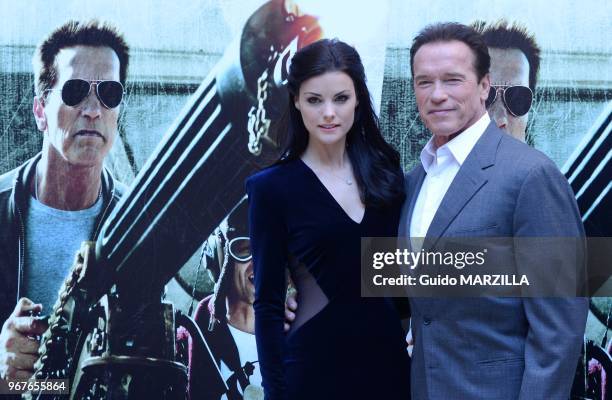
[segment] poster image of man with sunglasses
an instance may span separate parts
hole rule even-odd
[[[94,21],[84,22],[69,21],[50,33],[37,47],[33,59],[35,86],[33,112],[37,127],[43,136],[42,151],[24,164],[0,177],[0,320],[3,324],[0,336],[0,379],[26,379],[32,375],[39,345],[37,337],[47,329],[46,320],[37,314],[51,314],[60,286],[73,263],[75,251],[84,240],[95,240],[105,219],[118,201],[124,189],[102,165],[112,146],[117,130],[118,119],[128,67],[129,49],[123,37],[113,26]]]
[[[482,34],[489,51],[491,59],[490,75],[491,79],[491,89],[486,105],[490,115],[496,122],[498,127],[517,139],[532,144],[527,132],[528,116],[536,89],[537,78],[540,62],[540,49],[533,36],[522,26],[516,23],[509,25],[507,21],[501,20],[493,24],[487,24],[482,21],[475,22],[472,26]]]
[[[223,394],[211,393],[209,384],[210,376],[215,371],[208,371],[201,362],[203,355],[196,351],[193,346],[190,350],[189,375],[189,392],[192,399],[228,400],[250,398],[259,394],[263,396],[254,331],[255,322],[253,304],[255,297],[255,290],[253,280],[253,263],[248,235],[247,202],[244,198],[211,236],[206,244],[203,256],[206,267],[216,282],[213,294],[203,299],[199,304],[194,314],[194,318],[201,330],[228,388],[228,392]]]

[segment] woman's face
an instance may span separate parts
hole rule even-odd
[[[358,103],[353,82],[349,75],[340,71],[332,71],[310,78],[302,83],[294,103],[296,108],[300,111],[304,124],[309,134],[309,144],[319,143],[323,145],[330,145],[340,143],[345,143],[347,133],[353,125],[356,107]]]

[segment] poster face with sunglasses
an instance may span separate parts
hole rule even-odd
[[[530,65],[526,56],[519,48],[507,49],[491,48],[490,52],[491,60],[491,83],[494,87],[487,101],[487,108],[491,116],[498,124],[500,128],[507,131],[514,137],[525,142],[529,114],[533,100],[533,93],[529,87]],[[504,89],[512,87],[509,91]]]
[[[112,147],[117,133],[119,106],[123,93],[122,84],[118,82],[120,71],[119,60],[115,52],[109,48],[101,48],[81,46],[59,50],[55,60],[56,70],[54,87],[46,89],[34,99],[34,116],[38,130],[48,136],[48,143],[55,148],[56,153],[70,164],[84,167],[96,165],[102,162]],[[104,79],[93,81],[88,81],[81,78],[95,76]],[[88,96],[92,90],[95,96]],[[97,62],[90,62],[93,58]]]
[[[206,103],[196,99],[214,80],[219,93],[206,92],[206,101],[219,98],[220,115],[235,128],[222,140],[223,125],[217,133],[225,155],[213,158],[204,166],[214,172],[199,203],[212,217],[211,226],[216,227],[243,195],[243,177],[272,160],[275,148],[265,147],[271,140],[261,139],[262,153],[255,151],[257,127],[281,115],[275,99],[281,93],[283,70],[290,52],[270,50],[280,42],[289,50],[297,28],[281,18],[268,25],[269,14],[256,14],[267,1],[194,1],[178,6],[161,2],[138,2],[128,5],[94,2],[85,10],[69,4],[54,7],[38,0],[26,3],[14,2],[6,7],[0,42],[0,93],[3,99],[0,111],[0,174],[17,167],[39,151],[42,143],[32,116],[31,55],[38,40],[68,18],[108,18],[124,31],[132,50],[128,79],[124,88],[116,76],[72,77],[49,93],[51,106],[57,108],[56,117],[66,121],[84,101],[99,101],[106,115],[116,113],[120,124],[105,124],[116,140],[105,142],[106,164],[117,178],[130,185],[164,136],[175,128],[186,106],[194,105],[207,110]],[[356,45],[364,59],[370,90],[374,94],[385,138],[399,150],[405,171],[418,162],[419,153],[430,136],[418,118],[410,81],[409,50],[411,38],[428,23],[450,20],[471,24],[475,16],[493,23],[499,16],[524,24],[542,49],[540,71],[535,88],[530,82],[531,65],[523,52],[517,49],[491,49],[491,83],[495,86],[489,97],[488,112],[503,130],[541,150],[562,167],[594,125],[610,98],[610,46],[607,8],[592,0],[578,4],[566,0],[551,10],[547,3],[503,2],[482,10],[467,2],[416,3],[392,0],[378,4],[370,1],[350,2],[275,1],[291,14],[316,16],[316,23],[310,20],[303,24],[320,37],[336,37]],[[610,348],[610,301],[592,301],[586,335],[592,354],[600,354],[579,371],[584,379],[576,385],[574,395],[595,398],[602,393],[602,371],[608,372]],[[196,249],[177,279],[168,282],[167,298],[184,311],[213,292],[215,281],[199,268],[200,248]],[[249,257],[235,241],[230,253],[240,262]],[[266,83],[279,91],[266,93],[260,89]],[[255,41],[263,31],[270,36],[260,43]],[[588,198],[597,199],[603,188]],[[274,26],[276,30],[264,31],[266,26]],[[202,240],[212,232],[201,232]],[[593,202],[580,208],[588,211]]]

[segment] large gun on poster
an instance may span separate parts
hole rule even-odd
[[[249,18],[238,41],[232,46],[194,94],[104,225],[97,242],[84,244],[71,273],[64,284],[43,338],[35,373],[37,380],[69,379],[71,399],[185,399],[186,369],[176,351],[175,337],[177,324],[185,326],[199,346],[207,346],[193,321],[172,309],[172,305],[161,302],[164,286],[244,195],[244,179],[277,155],[279,147],[269,131],[270,123],[279,117],[288,101],[282,90],[290,57],[299,48],[319,38],[321,33],[315,18],[299,14],[295,6],[289,9],[284,1],[272,0],[263,5]],[[209,390],[222,393],[227,389],[212,358],[210,369],[220,377]],[[30,393],[28,397],[47,398],[43,393]]]

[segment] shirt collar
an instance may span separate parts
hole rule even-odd
[[[461,166],[477,142],[484,132],[491,121],[487,112],[482,116],[479,120],[464,131],[442,146],[436,149],[433,140],[433,135],[429,140],[421,152],[420,156],[421,162],[426,172],[430,169],[437,156],[446,153],[450,153],[458,164]]]

